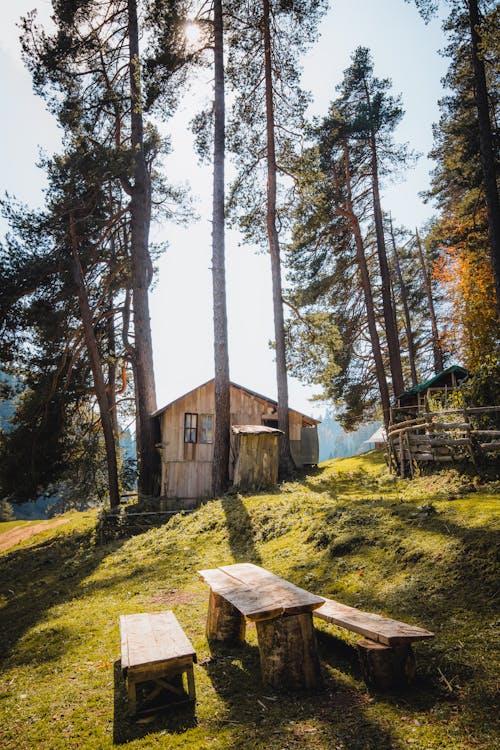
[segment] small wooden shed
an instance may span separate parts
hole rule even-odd
[[[214,380],[212,379],[180,397],[152,415],[157,419],[161,441],[156,445],[161,455],[161,496],[169,498],[201,498],[210,496],[211,486],[214,429],[215,425],[215,401]],[[266,444],[265,456],[270,449],[268,445],[279,440],[277,409],[277,401],[231,382],[230,389],[230,426],[251,426],[259,428],[258,432],[246,432],[243,440],[246,465],[249,452],[253,451],[252,434]],[[291,452],[297,467],[317,464],[319,455],[317,428],[319,421],[290,408],[289,415]],[[249,470],[238,469],[240,477],[249,476]],[[234,460],[230,467],[230,478],[234,477]],[[262,467],[254,470],[256,474],[264,471]],[[270,432],[263,431],[262,427],[271,428]]]
[[[278,478],[279,450],[279,438],[283,433],[277,429],[260,425],[233,425],[231,439],[231,464],[233,468],[233,485],[244,490],[257,490],[276,485]]]

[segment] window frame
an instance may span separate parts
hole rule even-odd
[[[184,444],[196,444],[198,441],[198,413],[186,412],[185,411],[184,416],[183,440]]]
[[[214,439],[214,413],[204,413],[199,415],[199,422],[200,426],[199,441],[200,444],[212,444]],[[203,433],[204,429],[203,422],[204,418],[209,418],[211,423],[210,430],[210,439],[203,439]]]

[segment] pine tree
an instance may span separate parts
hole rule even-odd
[[[44,97],[66,131],[75,139],[83,137],[103,149],[112,179],[129,201],[120,200],[129,217],[130,287],[132,303],[133,343],[128,347],[134,370],[137,411],[137,441],[139,453],[139,491],[149,496],[158,490],[158,454],[155,447],[156,437],[152,415],[156,405],[148,295],[153,273],[149,241],[153,163],[160,147],[156,133],[144,124],[141,84],[142,77],[136,0],[110,0],[96,5],[88,0],[77,0],[71,4],[56,3],[53,17],[57,29],[50,37],[37,27],[33,15],[24,19],[23,47],[26,61],[32,73],[36,90]]]
[[[475,115],[473,125],[477,136],[487,221],[490,255],[496,290],[496,305],[498,321],[500,321],[500,203],[497,180],[498,170],[498,146],[495,131],[497,119],[496,107],[498,100],[498,27],[500,19],[500,10],[495,0],[468,0],[465,4],[456,0],[448,0],[450,14],[443,27],[453,39],[447,51],[457,63],[460,55],[470,77],[470,82],[467,95],[473,99]],[[438,3],[434,0],[414,0],[423,17],[427,21],[437,12]],[[489,49],[493,54],[489,55]]]
[[[352,56],[352,65],[344,71],[344,77],[340,86],[341,98],[341,107],[350,125],[352,135],[364,143],[370,156],[371,187],[373,207],[373,215],[380,272],[385,332],[387,339],[393,391],[396,396],[403,392],[404,384],[397,322],[391,299],[391,280],[386,245],[380,194],[381,151],[385,158],[385,174],[390,170],[391,162],[401,166],[408,157],[403,148],[397,148],[392,140],[392,134],[403,114],[399,100],[389,94],[390,81],[376,78],[369,50],[360,46]]]
[[[453,8],[445,25],[451,40],[446,52],[451,61],[445,80],[449,93],[440,101],[441,115],[439,123],[434,130],[434,145],[431,154],[436,163],[429,195],[437,204],[441,214],[431,230],[428,243],[440,257],[436,266],[436,277],[445,285],[451,305],[449,315],[455,323],[448,328],[448,342],[458,346],[461,355],[469,366],[475,366],[499,344],[498,321],[492,312],[497,309],[495,287],[495,266],[492,260],[491,225],[486,197],[488,190],[484,174],[480,129],[478,120],[476,94],[476,78],[471,62],[469,15],[460,8]],[[485,59],[489,60],[487,71],[491,110],[495,121],[495,108],[498,98],[498,64],[494,36],[484,35],[485,43],[491,44],[491,55],[485,47]],[[500,8],[490,8],[488,2],[483,6],[486,13],[480,28],[485,29],[498,24]]]
[[[246,239],[268,247],[271,263],[279,427],[283,434],[280,444],[280,477],[288,476],[294,465],[290,450],[287,371],[282,293],[280,233],[280,180],[284,173],[284,156],[292,149],[291,142],[299,136],[306,101],[298,85],[299,76],[297,58],[314,38],[318,22],[326,6],[324,0],[304,0],[292,3],[275,0],[261,0],[257,3],[241,2],[238,14],[242,24],[230,48],[228,77],[238,95],[229,130],[231,149],[237,156],[240,167],[238,178],[233,186],[230,204],[236,214]]]
[[[377,321],[372,284],[361,225],[369,206],[365,189],[359,192],[360,179],[366,168],[366,155],[355,139],[351,139],[349,128],[335,102],[327,116],[318,124],[314,132],[317,143],[296,165],[300,200],[296,210],[296,222],[289,262],[295,272],[292,278],[294,285],[293,301],[300,307],[306,306],[316,312],[306,316],[316,338],[327,333],[318,314],[318,310],[335,312],[332,320],[337,326],[342,346],[331,349],[329,357],[313,358],[309,355],[300,366],[295,365],[295,374],[304,376],[306,363],[315,368],[314,382],[322,385],[324,395],[343,400],[346,406],[340,421],[350,428],[370,413],[375,401],[380,399],[386,425],[390,417],[390,401]],[[367,368],[362,343],[365,325],[370,343],[371,359],[375,369]],[[362,299],[358,301],[355,289],[361,285]],[[373,377],[378,385],[378,396],[373,390]]]

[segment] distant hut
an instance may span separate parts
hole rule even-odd
[[[210,496],[211,487],[215,406],[214,381],[213,378],[154,413],[161,437],[157,447],[161,455],[161,496],[169,498],[201,498]],[[282,434],[278,429],[277,401],[231,382],[230,391],[230,421],[232,429],[232,449],[230,459],[230,479],[242,487],[263,486],[277,480],[277,446]],[[289,412],[290,432],[290,448],[296,467],[318,464],[319,446],[317,431],[318,420],[290,408]]]
[[[385,428],[381,425],[368,439],[363,442],[363,445],[367,445],[366,450],[373,448],[377,449],[386,447],[387,438],[387,434]]]

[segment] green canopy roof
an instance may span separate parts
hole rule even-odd
[[[471,373],[466,369],[458,365],[452,365],[429,379],[403,392],[398,398],[409,395],[421,393],[431,387],[447,374],[456,373],[463,379]]]

